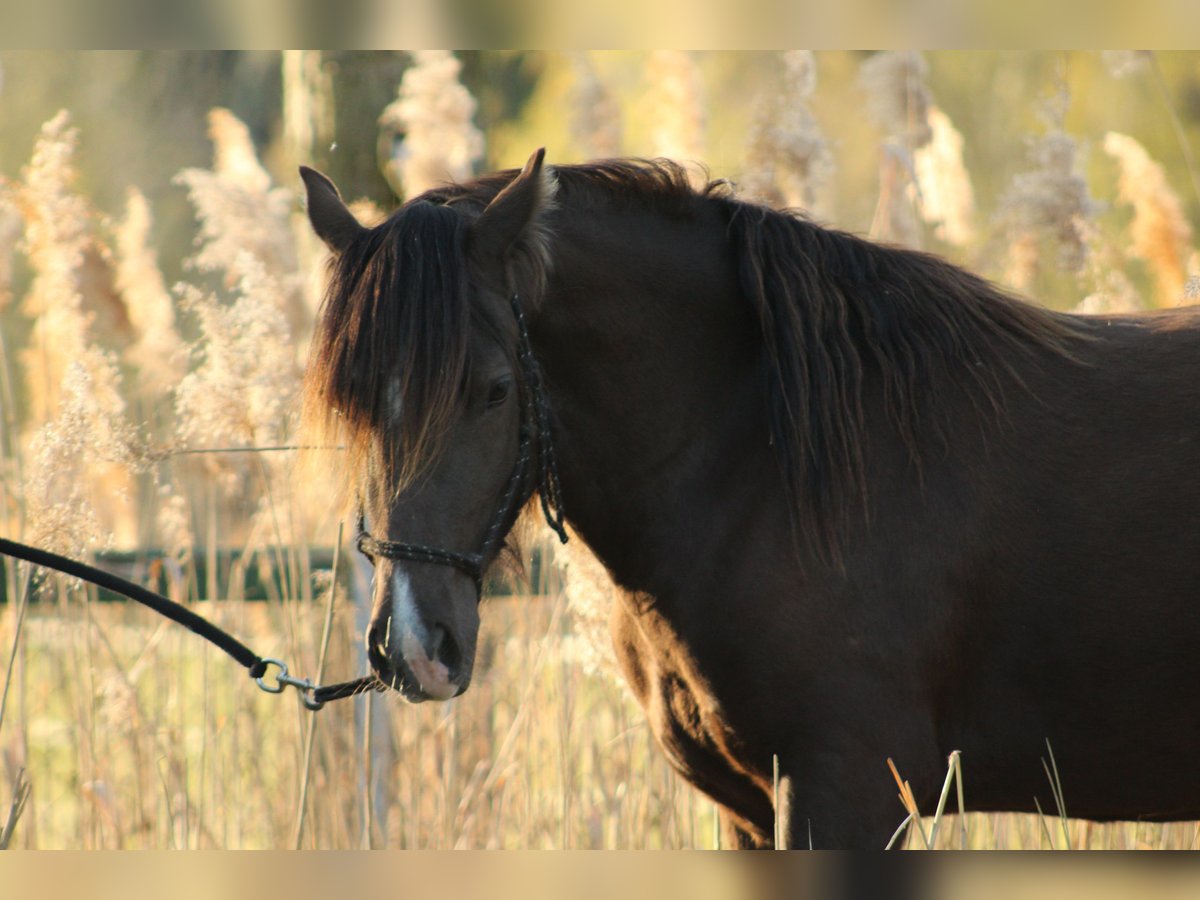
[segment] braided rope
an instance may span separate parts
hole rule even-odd
[[[518,505],[516,498],[525,481],[529,463],[531,439],[528,430],[521,428],[517,459],[498,510],[485,536],[480,555],[483,560],[490,560],[503,536],[501,532],[514,509]]]
[[[357,537],[356,544],[359,550],[368,556],[410,560],[420,562],[447,565],[458,569],[479,582],[482,577],[482,556],[477,554],[464,554],[418,545],[376,539],[363,530]]]
[[[527,385],[527,410],[531,405],[538,436],[539,482],[538,491],[543,513],[548,524],[564,545],[568,539],[564,525],[564,510],[556,455],[551,432],[549,410],[545,397],[540,367],[533,353],[526,320],[518,295],[514,292],[510,301],[518,328],[518,354]]]

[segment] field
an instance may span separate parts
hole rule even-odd
[[[110,174],[112,134],[91,134],[87,113],[33,111],[0,94],[0,124],[39,115],[19,164],[0,154],[0,296],[0,534],[77,557],[112,549],[134,555],[136,572],[299,674],[336,682],[361,674],[365,576],[343,540],[336,573],[327,563],[344,522],[330,484],[298,474],[295,400],[326,259],[300,213],[294,163],[318,161],[349,138],[332,124],[337,80],[356,61],[297,51],[270,58],[280,93],[249,124],[225,106],[194,112],[206,162],[181,166],[165,183],[141,184],[131,170]],[[710,848],[718,845],[715,806],[671,772],[614,668],[603,628],[612,593],[598,564],[572,542],[573,552],[510,594],[486,599],[477,674],[467,694],[447,704],[404,705],[396,694],[357,697],[309,714],[293,696],[261,693],[240,667],[190,633],[132,604],[101,602],[92,589],[8,565],[0,623],[0,844],[29,848]],[[705,160],[714,177],[736,176],[741,192],[874,237],[933,250],[1064,310],[1119,311],[1176,305],[1200,296],[1200,267],[1191,224],[1200,212],[1200,179],[1191,148],[1200,135],[1200,57],[1187,54],[696,54],[479,54],[460,59],[433,51],[405,61],[390,105],[370,112],[387,137],[373,179],[405,197],[442,178],[521,162],[533,146],[551,145],[551,163],[623,153]],[[1044,810],[1044,816],[949,816],[936,823],[937,847],[1193,848],[1200,845],[1198,823],[1093,825]],[[101,53],[79,71],[127,73],[150,62]],[[5,76],[62,65],[25,54],[0,56]],[[859,777],[892,795],[898,788],[884,761]],[[133,127],[121,139],[146,173],[155,166]],[[897,842],[918,849],[935,825],[930,812]],[[356,210],[377,217],[384,202],[364,188]],[[522,90],[519,110],[497,93],[511,81]],[[552,551],[532,525],[524,547]],[[970,798],[971,760],[961,760],[962,788]],[[176,241],[178,206],[187,212],[185,241]],[[1063,802],[1070,813],[1070,772],[1060,772]],[[865,99],[866,116],[838,116]]]
[[[10,727],[24,736],[25,747],[9,746],[8,758],[23,754],[35,788],[14,840],[18,846],[99,848],[244,847],[548,848],[709,846],[713,839],[713,807],[673,775],[658,758],[640,713],[610,678],[586,675],[560,600],[522,598],[491,602],[482,647],[484,665],[469,694],[448,704],[406,707],[395,694],[334,703],[315,716],[302,709],[294,696],[260,693],[241,668],[175,626],[150,621],[140,608],[80,604],[78,618],[38,609],[27,618],[23,656],[16,678]],[[304,671],[315,671],[314,640],[301,638],[290,648],[280,639],[293,626],[299,635],[320,635],[323,608],[288,611],[235,602],[198,604],[201,612],[254,639],[262,651],[305,662]],[[348,646],[350,613],[337,614],[334,645]],[[354,661],[333,654],[327,669],[348,674]],[[305,778],[304,754],[309,728],[314,729],[311,762]],[[300,798],[308,792],[302,824]]]
[[[710,848],[718,846],[714,805],[675,775],[657,750],[638,707],[612,676],[594,669],[594,652],[575,632],[563,595],[551,598],[515,597],[489,601],[481,643],[480,669],[468,694],[444,705],[407,706],[393,694],[332,703],[314,716],[289,693],[278,697],[258,691],[240,667],[187,632],[135,606],[75,601],[66,615],[52,604],[29,612],[10,698],[4,760],[8,789],[21,759],[35,787],[12,839],[15,847],[131,848]],[[1195,849],[1200,836],[1195,822],[1163,825],[1099,824],[1060,819],[1049,810],[1045,817],[968,814],[966,846],[973,848]],[[198,602],[197,610],[245,638],[258,652],[303,662],[298,672],[315,673],[325,600],[295,610],[241,601]],[[354,672],[351,611],[342,595],[335,610],[328,677]],[[936,847],[962,847],[960,823],[948,814],[939,826]],[[896,788],[883,765],[864,775],[886,792]],[[919,850],[924,839],[910,832],[897,843]],[[964,764],[964,790],[970,791],[970,762]],[[906,814],[897,800],[897,826]],[[304,763],[311,728],[311,760]]]

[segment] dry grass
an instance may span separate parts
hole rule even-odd
[[[914,805],[910,787],[889,759],[888,766],[899,789],[899,803],[906,814],[888,846],[912,849],[955,850],[990,849],[1033,850],[1193,850],[1200,846],[1200,822],[1153,823],[1102,823],[1073,819],[1062,812],[1070,807],[1051,748],[1048,744],[1043,764],[1056,808],[1035,815],[962,813],[969,795],[969,766],[955,750],[948,759],[947,774],[933,815],[922,816]]]
[[[1121,201],[1133,207],[1134,217],[1130,227],[1132,242],[1131,253],[1145,261],[1153,272],[1160,306],[1172,306],[1183,302],[1186,277],[1186,263],[1191,251],[1192,229],[1183,212],[1182,204],[1167,182],[1163,169],[1133,137],[1110,131],[1104,138],[1104,151],[1117,160],[1120,168],[1119,193]]]
[[[303,847],[484,848],[704,847],[713,845],[715,809],[666,768],[639,712],[611,679],[586,674],[560,598],[515,598],[488,602],[476,680],[468,694],[446,705],[405,706],[396,695],[375,695],[329,705],[317,719]],[[10,733],[25,739],[6,743],[6,764],[28,769],[34,790],[14,839],[16,846],[106,848],[285,847],[292,842],[301,790],[304,734],[311,717],[292,696],[259,693],[240,668],[190,634],[132,607],[75,600],[35,605],[28,621],[16,682],[20,698]],[[271,604],[219,601],[196,604],[197,610],[245,636],[261,652],[303,661],[302,671],[314,671],[321,615],[320,603],[292,610]],[[343,606],[336,615],[330,673],[351,672],[352,612]],[[388,753],[365,753],[366,744],[391,744]],[[385,709],[383,716],[368,717],[371,705]],[[380,772],[378,759],[393,760]],[[363,734],[368,719],[376,733]]]

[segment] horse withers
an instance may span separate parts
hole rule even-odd
[[[1134,316],[1070,316],[1031,305],[932,255],[873,243],[741,200],[717,183],[697,191],[676,164],[633,160],[547,167],[539,150],[524,168],[425,192],[373,229],[358,224],[325,177],[304,169],[310,222],[335,255],[304,383],[307,420],[348,448],[348,470],[370,530],[359,544],[376,562],[369,654],[378,676],[412,700],[445,699],[467,690],[474,662],[481,579],[522,507],[539,493],[551,522],[565,520],[605,565],[622,592],[611,622],[619,662],[671,764],[719,804],[726,838],[740,846],[771,846],[777,825],[786,846],[883,847],[899,816],[885,761],[893,757],[927,813],[935,803],[949,751],[961,750],[971,810],[1022,811],[1055,807],[1041,762],[1050,741],[1070,814],[1097,819],[1200,819],[1200,704],[1194,674],[1200,647],[1200,323],[1193,310]]]

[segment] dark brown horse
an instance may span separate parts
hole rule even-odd
[[[697,192],[672,163],[628,161],[544,168],[540,151],[524,168],[423,194],[376,228],[361,227],[324,177],[304,169],[311,223],[336,254],[306,378],[307,412],[345,442],[370,529],[360,545],[376,559],[375,612],[367,643],[376,672],[412,700],[452,697],[468,687],[476,642],[480,577],[524,503],[540,491],[552,521],[562,512],[624,591],[612,624],[620,662],[671,764],[721,805],[726,834],[745,846],[770,846],[777,814],[788,846],[882,847],[900,816],[884,760],[892,756],[928,812],[952,750],[962,750],[972,810],[1054,809],[1041,760],[1051,742],[1069,814],[1096,819],[1200,819],[1200,320],[1191,310],[1143,316],[1072,317],[1030,305],[931,255],[876,244],[736,199],[717,184]],[[772,758],[781,771],[779,809],[772,802]]]

